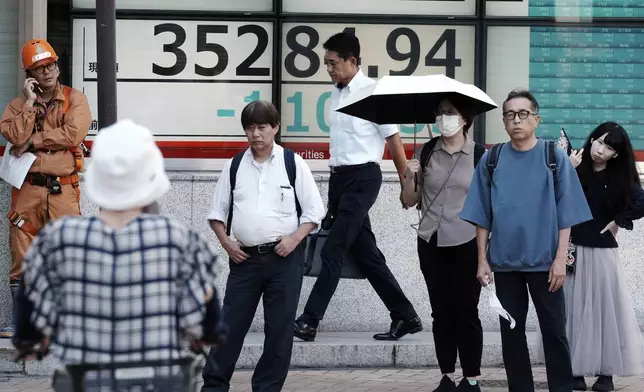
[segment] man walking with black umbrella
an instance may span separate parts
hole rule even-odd
[[[412,305],[405,295],[388,267],[384,256],[378,248],[372,231],[368,212],[376,200],[382,183],[382,175],[379,164],[383,156],[385,140],[389,148],[401,180],[406,169],[406,158],[403,144],[396,125],[380,125],[334,111],[356,89],[375,83],[359,69],[360,44],[357,36],[347,33],[337,33],[324,42],[326,69],[335,85],[332,92],[329,116],[330,128],[330,164],[331,175],[329,183],[328,204],[329,213],[334,221],[321,253],[323,264],[321,272],[312,290],[303,313],[295,322],[294,331],[295,336],[306,341],[314,341],[318,326],[338,285],[346,251],[352,251],[356,262],[376,292],[390,312],[392,323],[389,331],[373,335],[376,340],[397,340],[409,333],[417,333],[423,329],[421,321]]]

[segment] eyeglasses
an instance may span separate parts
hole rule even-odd
[[[436,116],[447,115],[451,116],[454,115],[458,115],[459,113],[453,108],[448,109],[444,110],[439,108],[435,110],[434,113]]]
[[[45,70],[52,72],[56,69],[57,65],[57,63],[55,62],[49,64],[32,69],[32,71],[38,74],[43,74]]]
[[[507,111],[503,113],[503,117],[507,120],[514,120],[517,114],[519,118],[523,120],[527,119],[530,115],[538,115],[535,113],[533,113],[527,110],[520,110],[519,112],[509,111]]]

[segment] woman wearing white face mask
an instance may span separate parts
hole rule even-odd
[[[443,377],[436,391],[481,391],[477,382],[480,371],[483,341],[481,324],[478,313],[478,308],[481,286],[476,277],[478,258],[475,227],[459,218],[477,162],[486,149],[475,142],[467,135],[474,118],[466,114],[467,106],[461,103],[457,96],[448,96],[440,104],[436,112],[436,125],[441,135],[433,138],[422,147],[421,160],[409,160],[403,188],[403,201],[407,207],[417,206],[421,213],[420,221],[418,225],[418,252],[421,271],[428,287],[433,319],[433,333],[438,361]],[[463,378],[457,387],[454,380],[455,365],[458,354],[463,372]],[[417,189],[414,183],[418,172],[419,183]]]

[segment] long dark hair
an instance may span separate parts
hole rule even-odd
[[[605,134],[604,143],[616,151],[617,156],[607,161],[606,168],[607,194],[609,206],[617,212],[627,207],[631,202],[631,189],[634,184],[640,185],[640,180],[635,161],[632,145],[627,133],[622,126],[614,122],[606,122],[601,124],[590,133],[583,147],[582,161],[578,168],[579,177],[582,185],[586,184],[593,172],[593,162],[591,156],[591,146],[593,141],[599,139]]]

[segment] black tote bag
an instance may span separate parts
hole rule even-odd
[[[322,222],[320,230],[317,233],[308,235],[305,251],[305,257],[304,276],[313,277],[318,277],[321,271],[323,262],[320,255],[322,249],[328,236],[333,219],[328,216]],[[341,278],[348,279],[366,279],[366,277],[356,263],[351,251],[346,252],[341,272]]]

